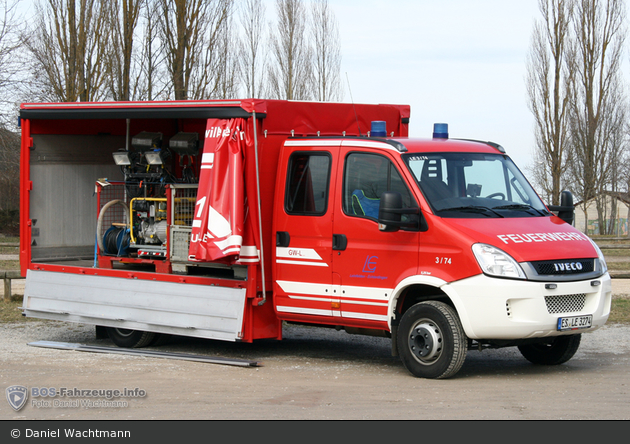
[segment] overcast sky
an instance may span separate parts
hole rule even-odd
[[[348,85],[349,80],[353,100],[358,103],[398,103],[411,105],[410,137],[431,137],[434,122],[448,123],[450,135],[454,137],[487,140],[501,144],[523,170],[530,163],[533,143],[533,118],[528,108],[525,86],[526,62],[534,20],[539,18],[536,0],[329,0],[340,26],[342,54],[342,73],[346,102],[351,100]]]

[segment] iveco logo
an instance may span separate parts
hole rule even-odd
[[[581,271],[583,268],[582,263],[578,262],[568,262],[564,263],[556,263],[554,264],[555,270],[556,272],[567,271]]]

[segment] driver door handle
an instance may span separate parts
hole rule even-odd
[[[347,247],[347,237],[343,234],[333,234],[332,249],[334,250],[338,250],[342,251],[346,249]]]
[[[277,232],[276,235],[276,246],[281,247],[289,247],[290,241],[290,234],[287,232],[282,231],[284,232]]]

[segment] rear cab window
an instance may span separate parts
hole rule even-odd
[[[288,215],[301,215],[320,216],[326,214],[328,206],[329,188],[331,169],[331,154],[326,152],[294,152],[289,159],[285,198],[285,210]]]

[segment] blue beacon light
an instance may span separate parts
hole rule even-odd
[[[371,124],[371,129],[370,136],[373,137],[387,137],[386,125],[386,121],[372,121]]]
[[[433,138],[438,139],[447,139],[449,138],[448,129],[448,124],[444,123],[435,123],[434,125]]]

